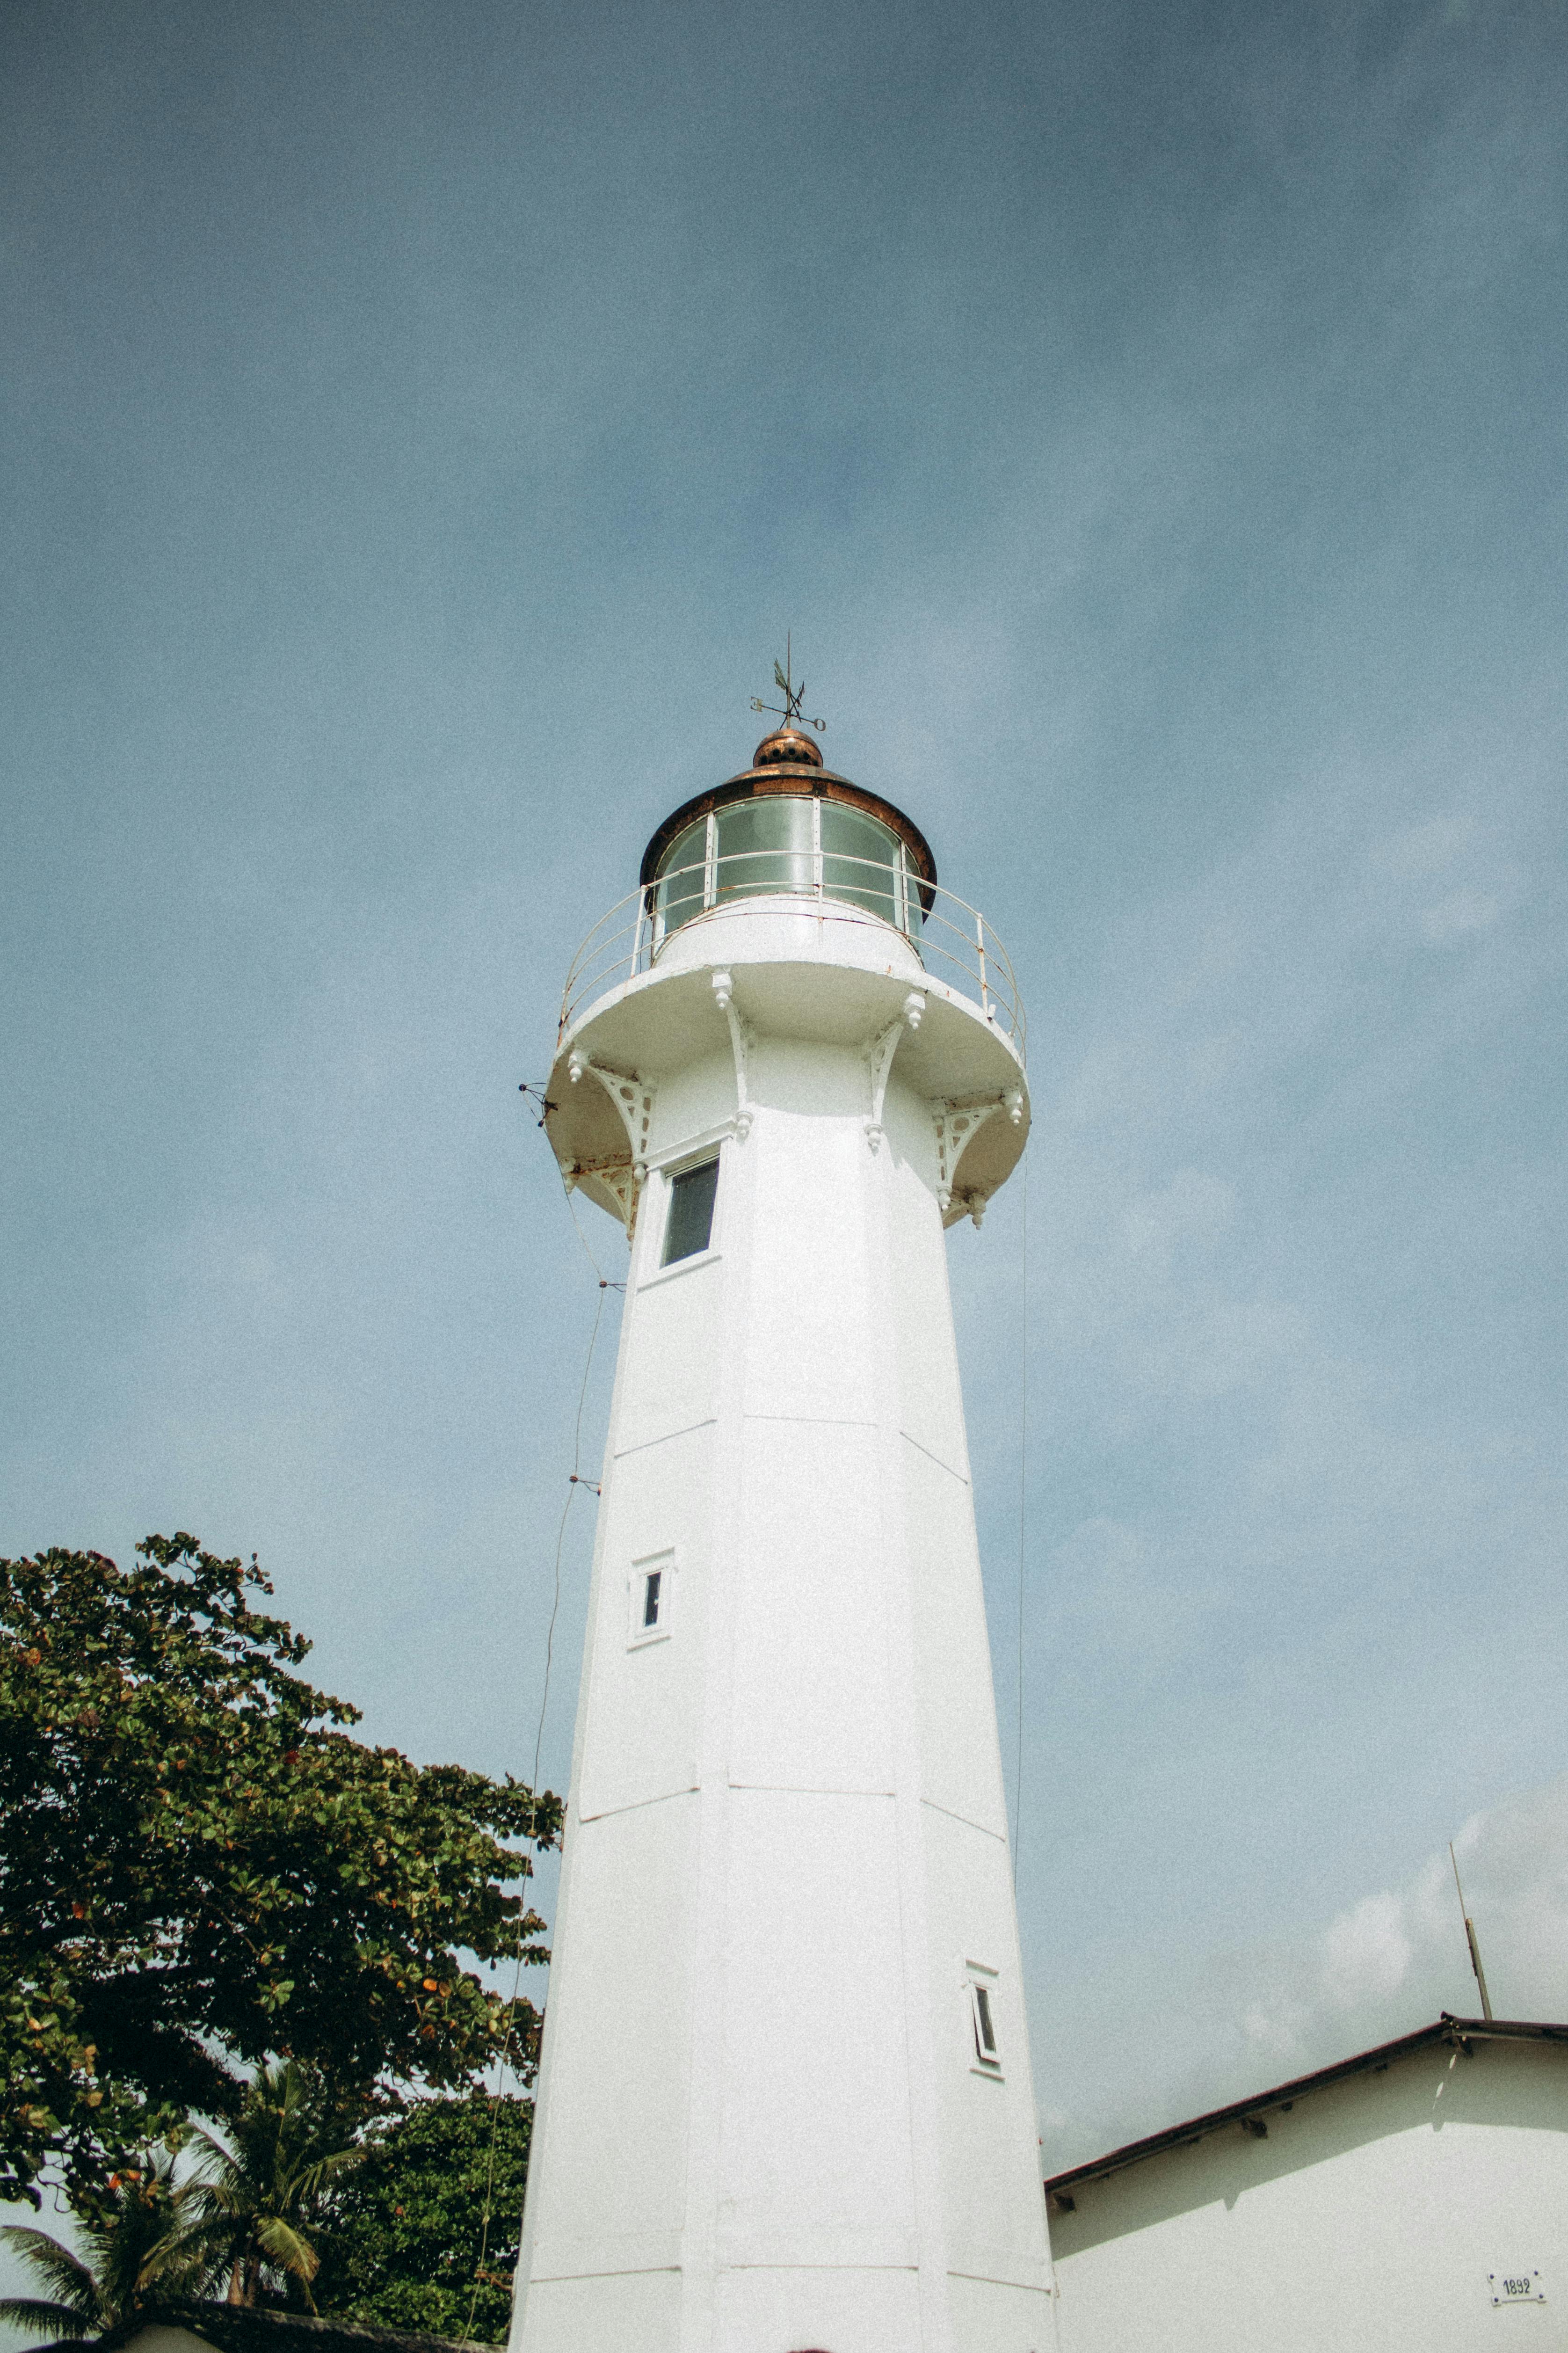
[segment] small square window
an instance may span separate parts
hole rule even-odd
[[[719,1166],[717,1157],[679,1171],[671,1179],[661,1266],[667,1266],[705,1251],[710,1246]]]
[[[668,1552],[633,1563],[628,1582],[628,1648],[665,1640],[671,1630],[675,1596],[675,1556]]]
[[[1002,2056],[996,2010],[995,1973],[971,1963],[967,1978],[975,2065],[984,2073],[1000,2074]]]

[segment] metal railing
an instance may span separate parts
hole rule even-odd
[[[833,853],[834,871],[853,866],[866,869],[864,884],[858,875],[836,883],[795,874],[775,881],[757,879],[757,868],[769,857],[794,864],[794,853],[747,850],[670,871],[619,901],[587,934],[573,961],[564,987],[558,1037],[563,1036],[585,1004],[655,965],[668,939],[705,917],[767,901],[783,913],[804,913],[892,930],[908,942],[933,978],[975,1003],[1024,1055],[1026,1019],[1013,968],[1002,944],[979,913],[942,887],[922,882],[900,891],[896,871],[880,861]],[[865,899],[884,900],[904,921],[864,908],[842,894],[850,888]]]

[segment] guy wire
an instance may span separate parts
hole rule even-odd
[[[535,1847],[537,1852],[538,1778],[552,1673],[553,1640],[561,1597],[563,1552],[567,1524],[578,1486],[594,1484],[580,1476],[582,1429],[586,1397],[606,1290],[625,1290],[625,1284],[612,1284],[602,1275],[576,1218],[570,1192],[566,1196],[574,1227],[597,1278],[596,1301],[574,1419],[573,1464],[554,1550],[552,1605],[548,1628],[545,1665],[530,1787],[534,1807]],[[507,2030],[498,2062],[496,2084],[492,2095],[480,2246],[463,2336],[470,2335],[488,2252],[500,2097],[514,2033],[523,1958],[523,1924],[528,1909],[525,1879],[521,1894],[513,1984],[507,2012]]]
[[[1017,1879],[1024,1749],[1026,1566],[1026,1562],[1029,1331],[1028,1248],[1028,1162],[1026,1146],[1023,1155],[1021,1213],[1022,1221],[1020,1347],[1021,1352],[1016,1716],[1016,1749],[1012,1864],[1015,1892]]]
[[[577,1238],[602,1288],[607,1287],[625,1291],[625,1284],[606,1284],[600,1266],[583,1230],[577,1216],[574,1193],[567,1190],[565,1197],[569,1211]]]
[[[536,1792],[538,1774],[552,1672],[553,1640],[561,1595],[561,1567],[565,1530],[577,1487],[585,1483],[579,1475],[582,1424],[588,1382],[608,1282],[600,1276],[595,1308],[574,1422],[573,1467],[558,1530],[554,1557],[552,1605],[548,1626],[545,1667],[530,1790]]]

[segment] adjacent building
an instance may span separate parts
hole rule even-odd
[[[1428,2027],[1061,2172],[1047,2181],[1062,2353],[1344,2353],[1365,2347],[1380,2353],[1539,2353],[1568,2348],[1568,2026],[1444,2017]]]

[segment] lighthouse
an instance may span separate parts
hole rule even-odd
[[[637,888],[591,937],[566,986],[545,1126],[566,1182],[624,1224],[631,1250],[599,1511],[513,2327],[513,2353],[1045,2353],[1057,2342],[1012,1873],[943,1229],[982,1212],[1023,1152],[1030,1123],[1022,1014],[1007,961],[982,917],[943,890],[924,836],[892,802],[826,769],[793,691],[749,768],[677,808],[648,843]]]

